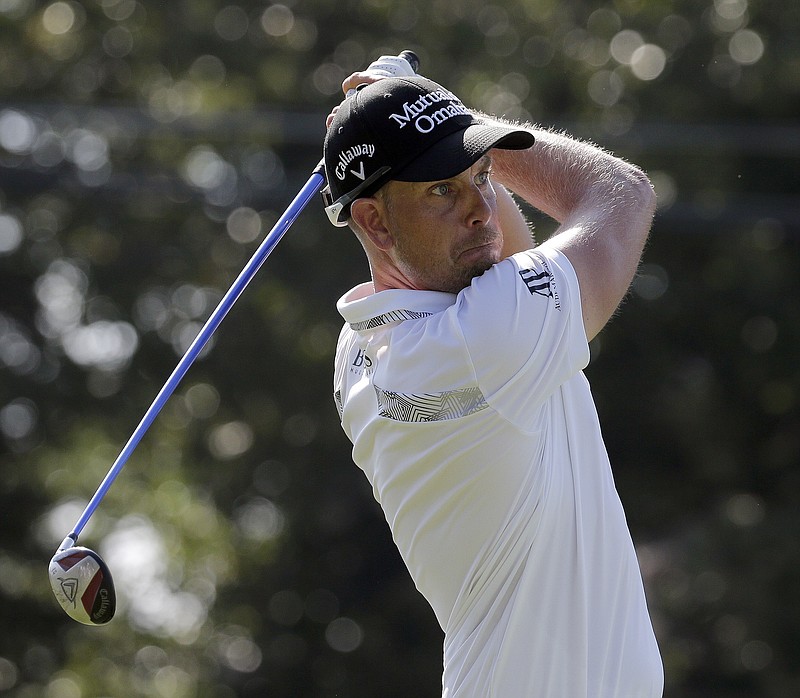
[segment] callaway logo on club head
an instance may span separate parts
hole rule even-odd
[[[344,181],[348,167],[356,159],[362,157],[372,158],[375,154],[375,144],[363,144],[352,146],[343,151],[339,154],[338,161],[334,171],[336,176],[340,181]],[[351,173],[363,181],[366,178],[364,160],[359,162],[359,169],[349,168]]]
[[[76,603],[77,592],[79,584],[77,578],[60,578],[59,581],[61,590],[68,601],[75,605]]]
[[[92,619],[104,622],[102,619],[108,613],[110,608],[113,616],[113,610],[111,606],[111,601],[109,592],[107,589],[101,588],[99,592],[100,606],[92,614]]]

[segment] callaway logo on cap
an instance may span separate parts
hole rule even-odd
[[[524,149],[533,145],[534,136],[526,130],[484,123],[472,114],[454,94],[423,76],[385,78],[359,89],[340,106],[327,133],[324,146],[324,160],[329,190],[326,195],[326,211],[333,225],[344,226],[349,215],[350,205],[357,198],[370,196],[389,180],[412,181],[432,181],[451,178],[467,169],[491,148]]]

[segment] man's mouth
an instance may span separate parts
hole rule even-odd
[[[458,259],[461,260],[469,258],[485,256],[486,252],[490,250],[496,246],[498,241],[497,236],[490,236],[473,242],[458,254]]]

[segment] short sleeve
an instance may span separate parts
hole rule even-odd
[[[565,255],[544,245],[533,250],[517,254],[491,268],[458,297],[458,320],[478,384],[488,403],[507,419],[524,429],[533,429],[536,408],[564,383],[585,367],[589,361],[589,349],[583,324],[578,279]]]

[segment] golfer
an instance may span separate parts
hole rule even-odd
[[[422,77],[377,78],[358,72],[344,82],[345,91],[368,82],[329,116],[325,150],[331,221],[349,225],[364,248],[373,278],[345,294],[337,304],[345,322],[336,351],[334,389],[344,431],[353,443],[353,460],[366,474],[416,586],[430,604],[444,632],[443,698],[655,698],[662,695],[663,674],[634,548],[614,482],[590,390],[582,371],[590,361],[588,343],[607,323],[628,291],[651,225],[656,198],[646,176],[635,167],[591,145],[538,128],[505,124],[470,111],[446,88]],[[528,226],[509,191],[560,223],[550,239],[535,247]]]

